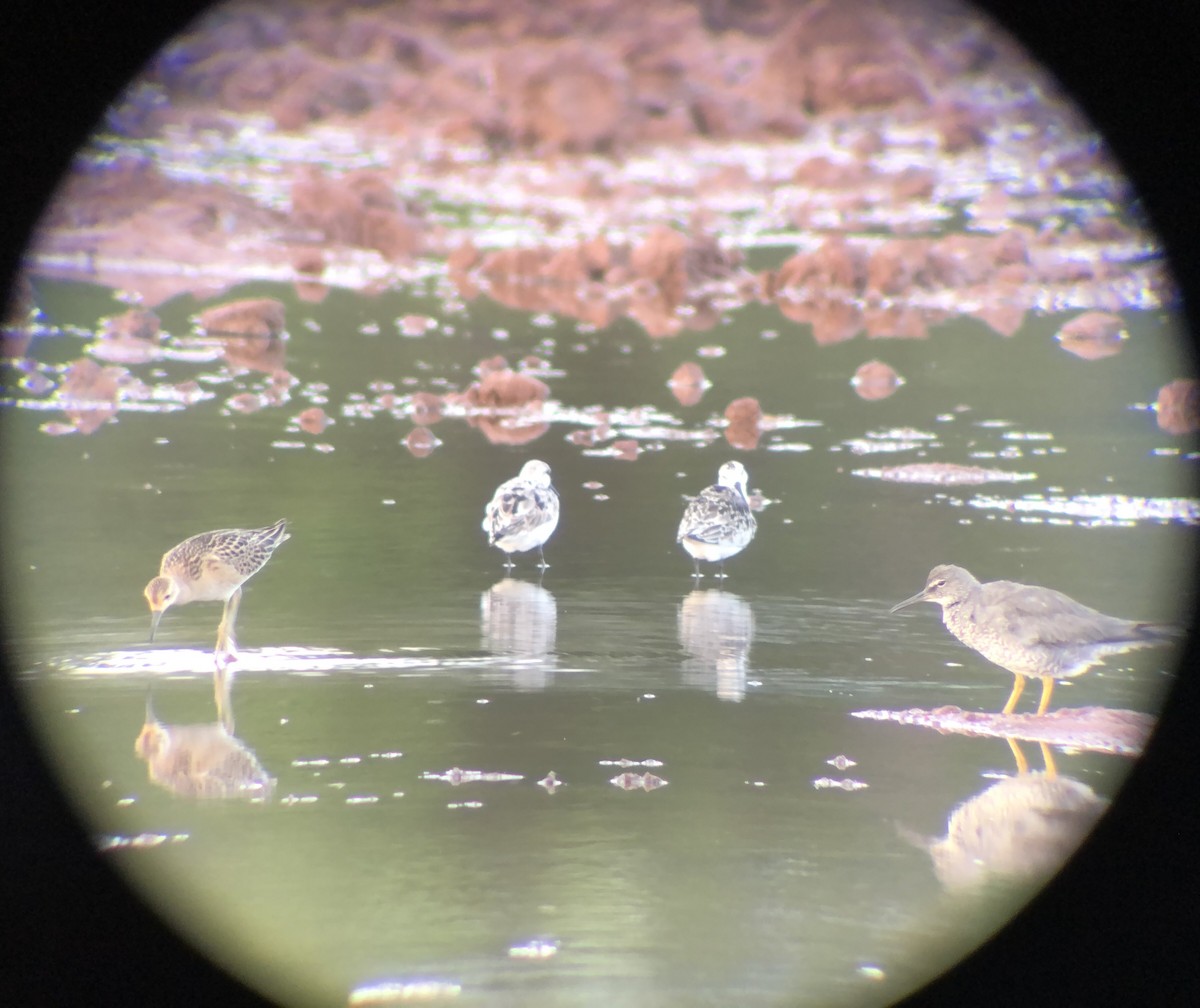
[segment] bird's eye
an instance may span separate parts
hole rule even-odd
[[[933,583],[932,587],[937,588],[944,587],[946,582],[943,578]]]

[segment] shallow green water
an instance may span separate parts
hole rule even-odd
[[[427,984],[426,996],[493,1005],[880,1003],[939,971],[992,931],[1029,889],[948,892],[909,833],[940,838],[953,809],[1014,769],[1005,744],[850,718],[860,708],[1000,708],[1011,680],[947,636],[932,606],[889,615],[939,561],[961,563],[979,576],[1051,585],[1106,612],[1160,621],[1183,617],[1180,586],[1193,561],[1194,525],[1153,517],[1154,504],[1192,494],[1192,446],[1160,432],[1143,405],[1180,370],[1171,320],[1137,313],[1122,354],[1092,363],[1067,355],[1051,338],[1064,317],[1033,318],[1010,340],[966,321],[938,327],[930,340],[813,345],[806,328],[752,305],[715,330],[655,343],[625,323],[601,333],[476,302],[449,311],[447,292],[435,284],[372,298],[338,292],[312,305],[282,286],[250,284],[229,296],[278,296],[288,307],[287,369],[299,380],[288,403],[241,415],[225,403],[268,382],[217,359],[158,361],[129,368],[150,386],[195,380],[214,396],[175,412],[125,410],[94,434],[53,437],[37,429],[56,414],[11,407],[4,418],[11,491],[6,572],[31,707],[98,837],[166,915],[270,995],[330,1005],[371,984]],[[168,612],[152,647],[142,589],[167,547],[203,529],[265,524],[287,516],[293,536],[247,587],[238,625],[242,654],[231,691],[237,735],[277,782],[266,800],[195,801],[153,784],[134,752],[149,689],[166,724],[214,723],[211,646],[219,613],[211,603]],[[390,383],[396,396],[466,387],[477,360],[541,356],[561,420],[528,446],[494,446],[464,420],[449,416],[431,428],[443,444],[420,460],[401,445],[413,421],[370,405]],[[736,456],[767,500],[754,543],[728,564],[728,581],[694,581],[673,536],[684,502]],[[551,464],[564,512],[542,576],[524,556],[509,582],[478,526],[491,490],[533,456]],[[1172,667],[1169,651],[1134,653],[1055,690],[1056,705],[1155,709]],[[98,318],[123,308],[102,289],[44,281],[38,291],[50,327],[32,351],[44,372],[78,357]],[[852,472],[917,460],[977,464],[1036,474],[1028,482],[956,487],[902,486]],[[635,462],[588,455],[566,438],[589,409],[647,411],[613,421],[646,449]],[[733,450],[709,421],[742,394],[799,423],[766,433],[755,452]],[[1115,756],[1059,755],[1059,773],[1111,798],[1129,765]],[[886,401],[860,401],[847,383],[856,366],[878,355],[908,380]],[[679,407],[665,383],[682,360],[699,360],[714,385],[697,407]],[[184,346],[195,302],[180,297],[158,310],[173,346]],[[1145,499],[1111,520],[1077,513],[1090,497]],[[316,403],[337,421],[318,436],[297,432],[289,420]],[[413,312],[438,318],[440,327],[417,339],[397,335],[393,319]],[[855,454],[854,445],[895,446],[897,427],[932,435],[921,448]],[[520,778],[455,784],[432,778],[455,767]],[[611,780],[650,773],[666,786],[625,790]],[[821,778],[864,782],[859,790],[813,787]],[[706,443],[669,437],[670,429],[714,434]],[[551,770],[563,787],[538,786]]]

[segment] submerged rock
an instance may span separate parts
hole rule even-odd
[[[506,410],[544,402],[549,396],[549,387],[538,379],[503,366],[483,372],[481,380],[469,386],[463,395],[463,400],[470,408],[478,410]]]
[[[730,445],[741,450],[752,450],[756,448],[761,437],[764,415],[758,400],[752,397],[744,397],[733,400],[726,408],[724,414],[728,424],[724,432],[725,438]]]
[[[199,313],[196,317],[199,327],[207,333],[214,335],[231,335],[264,338],[281,336],[284,332],[286,313],[284,303],[272,298],[234,300],[211,307]]]
[[[334,422],[320,407],[311,407],[304,410],[297,416],[296,421],[301,430],[314,435],[322,433],[328,426]]]
[[[403,442],[408,451],[416,458],[426,458],[442,443],[427,427],[418,426],[407,435]]]
[[[668,386],[676,400],[683,406],[688,407],[697,405],[703,397],[704,393],[710,385],[701,366],[693,361],[684,361],[673,373],[668,382]]]
[[[864,400],[878,400],[890,397],[905,381],[890,365],[877,360],[871,360],[859,366],[850,382],[856,393]]]
[[[124,368],[112,366],[102,367],[90,358],[81,358],[68,366],[58,392],[58,399],[70,425],[62,432],[71,431],[90,435],[117,415],[122,382],[128,378],[128,373]]]
[[[1195,379],[1176,379],[1160,388],[1154,408],[1158,427],[1168,433],[1178,435],[1193,433],[1200,430],[1200,382]]]
[[[390,259],[405,259],[415,254],[420,248],[423,225],[398,199],[392,182],[380,172],[364,169],[333,178],[310,166],[301,171],[293,182],[291,193],[292,213],[297,224],[315,231],[327,241],[377,250]]]
[[[1120,316],[1107,312],[1089,311],[1075,317],[1060,328],[1055,338],[1063,349],[1085,360],[1095,360],[1112,356],[1120,352],[1129,335],[1124,321]]]

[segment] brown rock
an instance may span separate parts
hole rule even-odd
[[[432,425],[442,418],[443,398],[433,393],[421,391],[413,394],[410,401],[412,418],[415,423],[423,427]]]
[[[482,258],[481,252],[468,238],[450,252],[447,259],[448,270],[453,273],[458,272],[466,272],[478,264]]]
[[[235,412],[246,414],[254,413],[263,408],[267,403],[263,397],[256,393],[247,392],[237,394],[227,399],[226,404],[227,408]]]
[[[613,442],[612,446],[613,457],[620,460],[631,461],[636,461],[640,453],[640,447],[637,441],[632,439],[620,439]]]
[[[429,456],[440,443],[434,434],[427,428],[419,425],[409,432],[403,442],[408,451],[416,458],[424,458]]]
[[[851,380],[851,384],[857,394],[865,400],[879,400],[889,397],[905,382],[892,367],[878,360],[873,360],[860,365]]]
[[[929,335],[929,314],[924,310],[901,303],[882,307],[867,308],[863,313],[863,322],[868,338],[926,339]]]
[[[757,448],[761,435],[760,427],[752,423],[731,423],[725,428],[724,435],[727,442],[736,449],[749,451]]]
[[[867,270],[866,255],[860,247],[849,242],[842,236],[836,235],[829,238],[811,253],[798,252],[785,261],[776,272],[775,285],[777,292],[789,287],[805,287],[823,292],[834,289],[858,292],[865,282]]]
[[[68,366],[59,389],[59,400],[71,426],[82,435],[94,433],[110,420],[115,419],[120,395],[120,384],[129,374],[124,367],[102,367],[89,358],[81,358]]]
[[[972,106],[961,102],[954,102],[938,106],[934,111],[933,124],[939,136],[941,149],[948,153],[956,153],[984,145],[987,139],[988,120],[986,114]]]
[[[857,188],[868,182],[872,174],[867,165],[860,161],[835,161],[825,155],[817,155],[802,162],[797,166],[792,175],[793,181],[799,185],[819,189],[834,189]]]
[[[1024,322],[1027,311],[1021,304],[998,300],[973,310],[971,314],[986,324],[1001,336],[1010,337],[1016,333]]]
[[[1200,430],[1200,382],[1195,379],[1177,379],[1165,385],[1159,390],[1155,406],[1156,418],[1159,428],[1168,433],[1175,435],[1189,434]]]
[[[282,336],[285,324],[285,308],[282,302],[269,298],[235,300],[211,307],[198,314],[197,321],[200,327],[209,334],[220,335],[226,334],[265,338]]]
[[[907,293],[911,287],[923,281],[930,241],[916,239],[891,239],[881,243],[871,254],[867,265],[866,292],[871,295],[894,296]]]
[[[479,382],[472,384],[465,392],[466,403],[477,409],[511,409],[545,401],[549,394],[548,386],[536,378],[505,368],[486,372]]]
[[[490,444],[518,446],[530,443],[546,434],[550,428],[549,424],[532,420],[526,417],[500,417],[474,416],[468,418],[468,424],[479,429]]]
[[[436,320],[427,316],[410,314],[397,319],[397,325],[400,332],[406,336],[418,337],[437,327]]]
[[[1016,264],[1027,264],[1029,260],[1029,246],[1031,239],[1031,230],[1024,227],[1010,227],[994,237],[992,251],[995,264],[1000,267]]]
[[[776,300],[781,314],[797,322],[810,324],[813,337],[818,346],[831,345],[852,339],[862,331],[864,322],[863,310],[855,303],[847,298],[823,297],[816,300],[798,303],[781,296]]]
[[[1124,320],[1119,316],[1101,311],[1088,311],[1074,318],[1062,326],[1055,337],[1063,349],[1086,360],[1095,360],[1112,356],[1120,352],[1128,335]]]
[[[909,100],[927,104],[929,100],[913,62],[918,46],[904,36],[899,20],[889,17],[884,6],[871,3],[840,4],[834,0],[817,0],[804,6],[767,50],[755,93],[766,102],[784,101],[786,105],[817,114],[833,110],[883,107]]]
[[[483,256],[480,266],[481,272],[491,280],[494,286],[502,280],[507,279],[526,283],[536,277],[542,268],[552,257],[553,253],[548,249],[518,248],[508,248],[490,252]]]
[[[296,419],[298,426],[306,433],[317,435],[322,433],[333,421],[320,407],[311,407],[302,411]]]
[[[626,308],[626,314],[643,327],[649,336],[656,339],[676,336],[683,328],[683,321],[676,313],[679,303],[666,295],[664,291],[650,281],[640,280],[633,287]]]
[[[655,284],[668,302],[677,305],[682,302],[686,287],[686,276],[683,259],[688,243],[684,235],[665,225],[655,225],[643,240],[631,250],[629,264],[635,275],[647,279]]]
[[[928,200],[933,196],[938,178],[934,172],[928,169],[916,166],[912,166],[902,170],[891,178],[890,182],[893,196],[897,201],[920,200]]]
[[[390,183],[381,173],[363,169],[339,178],[327,176],[314,167],[307,167],[299,173],[292,186],[292,213],[297,223],[318,232],[328,241],[377,250],[389,258],[405,258],[415,253],[420,245],[422,226],[398,200]]]
[[[60,399],[74,408],[86,408],[90,406],[115,405],[119,394],[119,383],[126,373],[122,367],[102,367],[89,358],[80,358],[67,367],[59,391]]]
[[[686,361],[679,365],[668,381],[668,385],[672,393],[680,405],[687,407],[694,406],[700,402],[709,383],[700,365],[692,361]]]
[[[246,336],[248,337],[226,337],[221,340],[223,356],[232,368],[237,369],[258,371],[268,374],[283,372],[286,364],[286,344],[282,338],[274,337]]]
[[[509,366],[507,359],[502,355],[496,355],[492,357],[483,359],[478,362],[473,369],[476,374],[481,378],[485,377],[492,372],[508,370]]]
[[[756,398],[750,397],[742,397],[731,401],[724,411],[725,418],[732,425],[749,425],[758,426],[764,417],[760,404]]]
[[[292,259],[293,268],[297,274],[308,276],[320,276],[325,270],[325,255],[319,248],[301,247],[294,251]]]
[[[102,320],[98,334],[101,339],[112,340],[128,340],[157,341],[161,334],[159,317],[153,312],[143,309],[132,308],[122,313]]]
[[[932,287],[960,288],[980,284],[988,280],[996,270],[997,242],[992,236],[952,233],[933,243],[928,252],[927,261],[928,284]]]
[[[561,47],[550,56],[529,64],[530,51],[518,49],[501,62],[497,73],[501,95],[508,100],[510,111],[510,131],[520,145],[546,152],[566,151],[588,153],[612,152],[618,141],[623,117],[628,112],[625,75],[618,65],[609,61],[598,47],[571,47],[565,52]]]

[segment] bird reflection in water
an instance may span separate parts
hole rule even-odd
[[[495,654],[523,659],[512,666],[514,686],[524,689],[543,689],[552,681],[556,660],[557,603],[553,595],[540,585],[514,578],[503,578],[480,595],[481,647]]]
[[[1001,780],[959,805],[950,815],[944,838],[906,837],[928,852],[937,878],[948,891],[971,891],[991,881],[1035,883],[1049,878],[1071,856],[1108,807],[1108,801],[1078,780],[1058,774],[1048,747],[1040,742],[1045,770],[1032,772],[1016,741],[1009,740],[1019,772]]]
[[[679,606],[677,621],[680,645],[692,656],[683,661],[683,682],[713,690],[721,700],[741,701],[744,697],[750,645],[754,632],[754,617],[752,607],[738,595],[717,589],[697,590],[688,593]]]
[[[263,767],[252,750],[234,734],[231,700],[231,675],[221,669],[213,674],[218,718],[216,722],[181,725],[166,724],[158,720],[147,695],[145,722],[135,742],[135,754],[147,763],[149,780],[183,798],[244,798],[263,801],[269,798],[276,782]]]

